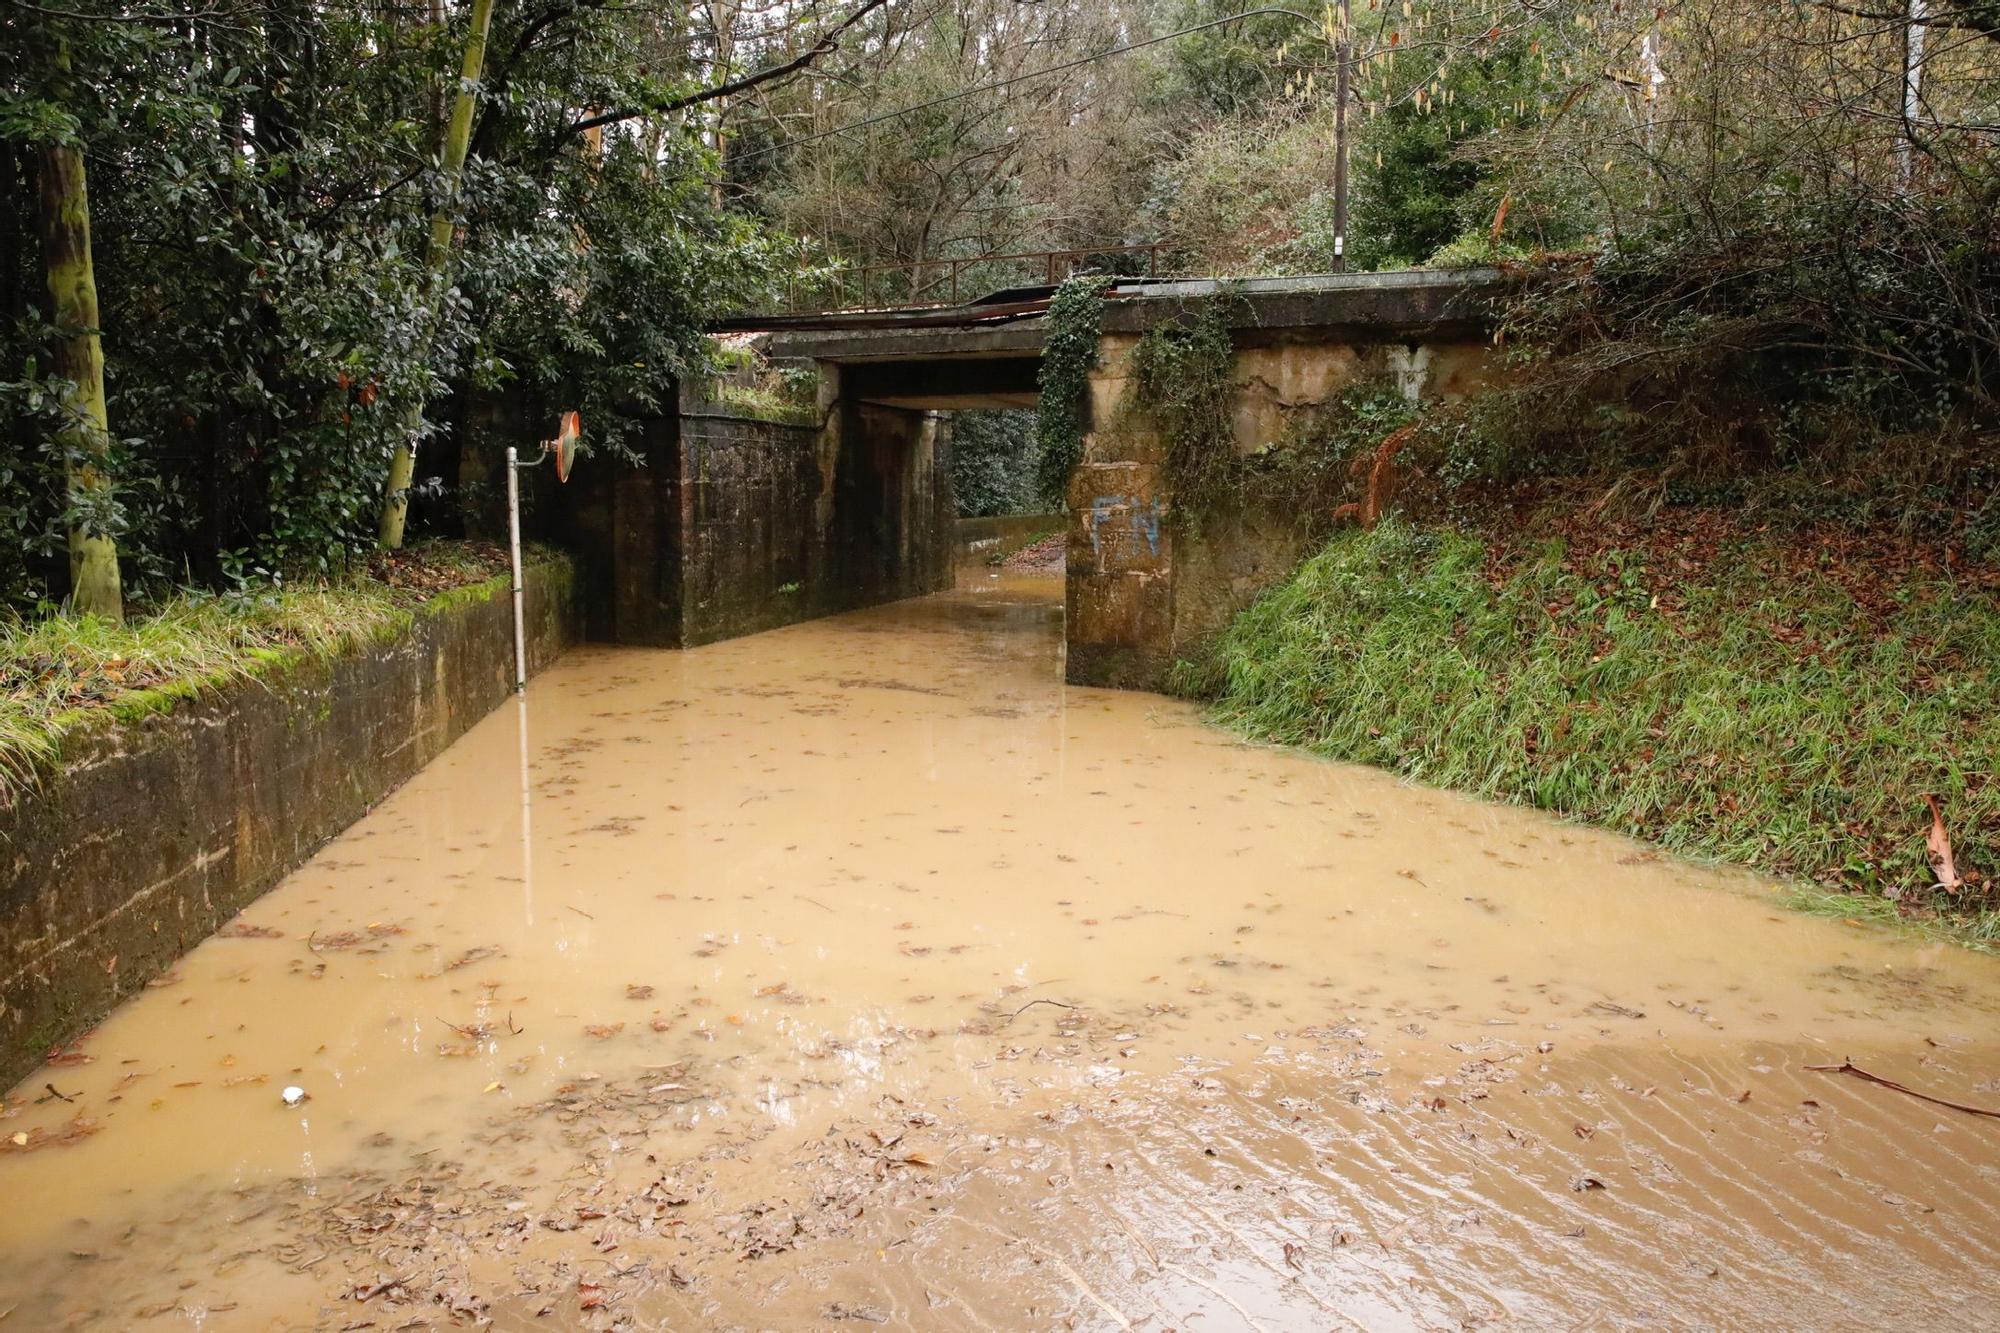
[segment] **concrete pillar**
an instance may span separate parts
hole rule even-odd
[[[1102,336],[1098,366],[1090,378],[1089,419],[1082,461],[1072,476],[1068,497],[1068,679],[1077,684],[1159,689],[1176,660],[1198,658],[1215,635],[1265,588],[1287,575],[1325,533],[1330,516],[1301,511],[1302,496],[1202,515],[1198,526],[1177,510],[1166,468],[1164,443],[1142,413],[1132,412],[1125,402],[1136,335],[1115,333]],[[1434,350],[1428,346],[1357,344],[1344,338],[1270,339],[1235,349],[1230,406],[1237,452],[1246,456],[1293,447],[1305,417],[1335,409],[1341,395],[1359,379],[1390,376],[1405,394],[1455,390],[1481,366],[1484,348]]]
[[[1157,434],[1137,422],[1118,422],[1136,336],[1110,333],[1101,339],[1098,365],[1089,379],[1088,418],[1081,461],[1071,477],[1067,498],[1069,521],[1066,574],[1067,678],[1075,683],[1133,688],[1156,688],[1172,663],[1174,538]]]

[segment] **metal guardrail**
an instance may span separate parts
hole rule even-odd
[[[971,296],[1021,286],[1052,286],[1079,272],[1100,272],[1115,276],[1158,278],[1162,254],[1171,247],[1157,242],[1147,244],[988,254],[865,266],[835,271],[823,281],[802,285],[796,277],[787,281],[783,314],[834,313],[860,310],[956,306]]]

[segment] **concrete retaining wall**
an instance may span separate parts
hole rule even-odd
[[[756,417],[717,403],[689,400],[674,415],[649,422],[635,462],[594,461],[559,499],[563,513],[553,529],[581,559],[590,638],[623,643],[687,648],[820,616],[941,590],[952,586],[954,505],[949,480],[949,434],[932,414],[841,398],[838,374],[827,373],[815,425]]]
[[[63,740],[61,766],[36,791],[0,809],[0,1090],[8,1086],[215,930],[430,761],[511,693],[512,651],[510,599],[504,579],[446,596],[419,611],[407,631],[321,659],[301,659],[131,721],[93,719]],[[545,665],[578,637],[570,564],[553,560],[530,569],[526,602],[530,664]]]

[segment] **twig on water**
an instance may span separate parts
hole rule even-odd
[[[1009,1015],[1007,1021],[1011,1021],[1029,1008],[1039,1005],[1049,1005],[1066,1009],[1074,1010],[1077,1006],[1054,1000],[1044,998],[1029,1001]]]
[[[1978,1107],[1939,1098],[1870,1072],[1856,1065],[1849,1059],[1837,1064],[1806,1065],[1808,1071],[1849,1074],[1861,1079],[1939,1106],[1982,1117],[2000,1119],[2000,1110]]]

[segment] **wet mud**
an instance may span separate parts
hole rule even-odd
[[[1172,700],[1062,686],[1059,584],[1007,574],[946,594],[684,652],[576,651],[143,995],[5,1096],[0,1128],[0,1328],[1351,1328],[1991,1325],[2000,1291],[2000,1122],[1812,1065],[1854,1064],[1951,1102],[2000,1107],[2000,964],[1966,952],[1787,913],[1759,881],[1679,864],[1619,839],[1232,740]]]

